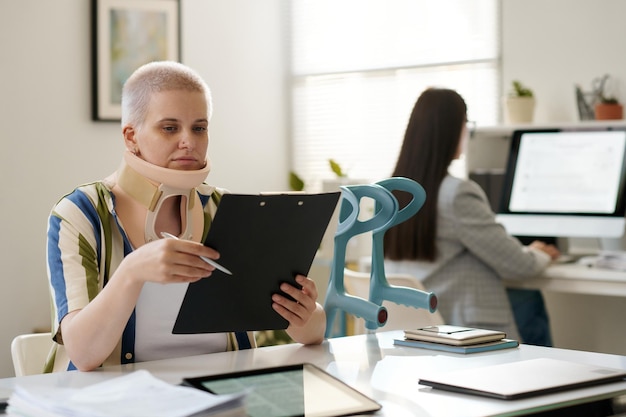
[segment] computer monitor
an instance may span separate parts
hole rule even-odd
[[[513,132],[499,211],[496,218],[510,234],[517,236],[545,236],[561,238],[618,238],[623,235],[625,226],[626,128],[600,127],[588,129],[539,129],[517,130]]]

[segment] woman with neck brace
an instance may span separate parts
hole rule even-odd
[[[207,232],[224,190],[203,183],[211,168],[207,156],[211,99],[208,86],[194,71],[181,64],[170,62],[154,62],[139,68],[124,85],[122,96],[122,135],[126,147],[120,168],[105,180],[81,186],[61,199],[50,215],[48,229],[48,271],[52,296],[54,353],[46,366],[46,372],[71,369],[92,370],[98,366],[186,356],[254,347],[254,334],[248,333],[173,335],[171,330],[188,284],[204,278],[209,279],[215,268],[202,260],[200,256],[218,260],[220,254],[201,243]],[[290,323],[286,331],[294,341],[307,344],[321,343],[325,329],[325,314],[317,301],[317,290],[313,281],[303,276],[297,276],[301,289],[285,284],[280,288],[296,301],[275,294],[272,298],[274,309]],[[180,240],[160,238],[163,232],[178,236]]]

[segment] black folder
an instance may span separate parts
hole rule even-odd
[[[315,194],[282,194],[260,195],[228,194],[223,195],[204,244],[220,252],[219,264],[232,271],[232,276],[216,269],[211,276],[189,285],[173,328],[173,334],[188,334],[221,332],[286,329],[289,323],[272,309],[272,294],[281,292],[279,288],[284,281],[299,287],[295,280],[297,274],[307,275],[340,196],[339,192]]]

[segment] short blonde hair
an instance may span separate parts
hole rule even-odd
[[[145,119],[148,104],[152,94],[156,92],[176,90],[183,90],[204,93],[207,103],[207,119],[210,120],[212,113],[212,99],[210,89],[206,83],[194,70],[183,64],[172,61],[155,61],[144,65],[135,70],[125,83],[122,90],[122,115],[121,120],[122,126],[129,124],[139,128]]]

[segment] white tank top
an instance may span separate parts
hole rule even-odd
[[[188,356],[227,351],[227,333],[192,334],[188,335],[172,334],[174,324],[188,286],[188,284],[161,284],[148,282],[144,284],[136,306],[135,360],[138,362],[176,357]]]

